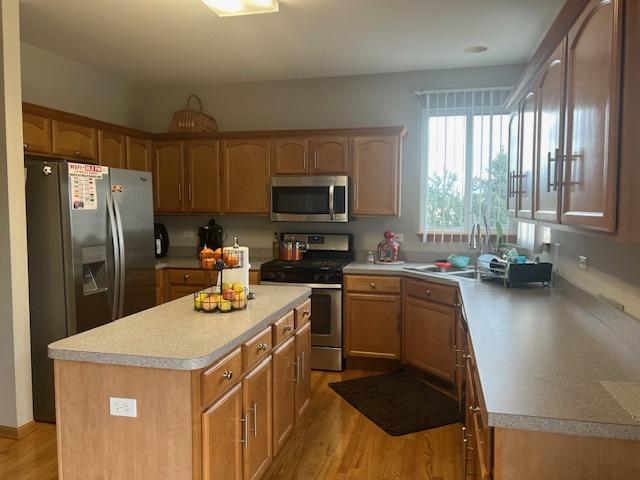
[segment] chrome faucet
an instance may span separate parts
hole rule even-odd
[[[480,223],[474,223],[472,227],[471,232],[469,236],[469,248],[476,251],[475,274],[475,278],[479,280],[479,257],[483,254],[482,247],[482,228]]]

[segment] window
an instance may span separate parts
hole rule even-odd
[[[421,124],[422,200],[422,233],[443,232],[468,232],[475,221],[484,224],[484,216],[493,229],[498,224],[506,228],[506,196],[508,168],[507,156],[509,116],[504,112],[504,103],[510,91],[509,87],[496,89],[417,92],[421,101]]]

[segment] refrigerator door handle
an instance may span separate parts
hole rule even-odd
[[[117,318],[122,318],[123,314],[126,266],[125,257],[125,247],[123,229],[120,208],[118,203],[117,196],[113,196],[113,203],[115,211],[115,217],[117,225],[118,240],[119,246],[120,279],[119,284],[118,316]]]
[[[112,321],[118,319],[118,311],[120,283],[120,251],[118,242],[116,221],[115,219],[112,194],[109,192],[107,195],[107,201],[106,201],[111,231],[111,234],[113,246],[114,270],[112,317]]]

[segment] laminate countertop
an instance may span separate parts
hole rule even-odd
[[[404,268],[418,265],[384,266],[354,263],[344,269],[344,274],[398,275],[460,286],[464,313],[471,338],[489,418],[489,426],[625,439],[640,440],[640,420],[637,410],[640,405],[640,322],[561,279],[552,288],[543,288],[539,284],[508,289],[496,282],[454,278],[440,274],[411,272]],[[615,392],[627,409],[622,406],[611,392]]]
[[[238,346],[247,341],[306,300],[311,294],[310,288],[293,286],[264,286],[256,285],[251,288],[256,298],[249,301],[247,309],[223,313],[207,313],[194,311],[191,295],[145,310],[113,322],[50,344],[48,348],[49,357],[53,359],[180,370],[197,370],[213,363]]]
[[[178,255],[167,255],[169,256],[156,258],[155,269],[158,270],[172,268],[181,269],[179,268],[188,269],[200,269],[200,261],[196,256]],[[250,256],[249,262],[251,266],[250,271],[259,271],[262,264],[272,259],[271,258],[255,257]]]

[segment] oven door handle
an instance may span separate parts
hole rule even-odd
[[[261,281],[260,283],[261,285],[282,286],[298,286],[311,288],[316,289],[337,290],[342,289],[342,284],[326,284],[304,283],[299,283],[279,282]]]
[[[330,220],[335,220],[335,205],[334,201],[335,193],[335,177],[332,177],[330,182],[329,189],[329,208]]]

